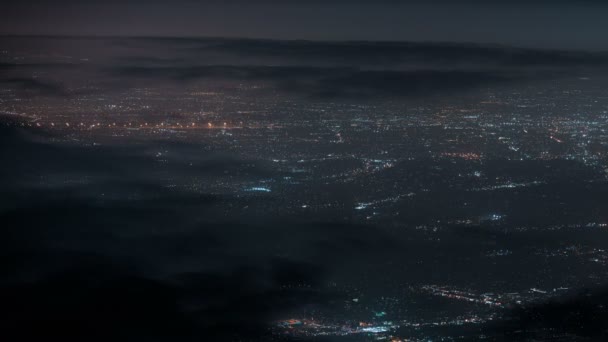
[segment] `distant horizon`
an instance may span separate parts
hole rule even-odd
[[[79,39],[170,39],[214,40],[255,41],[300,42],[323,43],[351,43],[406,44],[433,45],[476,46],[502,48],[510,48],[522,50],[552,51],[559,52],[584,52],[596,54],[608,53],[608,48],[604,49],[570,48],[546,47],[538,47],[523,45],[505,43],[485,42],[468,41],[464,40],[460,41],[438,40],[379,40],[351,39],[337,40],[339,39],[320,39],[278,38],[251,36],[228,36],[184,35],[180,36],[176,35],[119,35],[101,34],[97,35],[91,34],[51,34],[17,33],[0,33],[0,38],[34,38]]]

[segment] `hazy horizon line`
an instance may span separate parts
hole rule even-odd
[[[608,53],[608,50],[596,50],[580,48],[573,48],[569,49],[563,48],[537,47],[502,43],[463,41],[433,40],[392,40],[346,39],[342,40],[334,39],[287,39],[260,37],[240,36],[221,36],[187,35],[180,36],[172,35],[119,35],[101,34],[97,35],[85,34],[81,35],[75,34],[45,34],[23,33],[0,33],[0,38],[39,38],[62,39],[153,39],[196,40],[218,40],[284,42],[301,42],[324,43],[354,43],[403,44],[407,43],[414,44],[440,45],[479,46],[501,48],[511,48],[523,50],[566,52]]]

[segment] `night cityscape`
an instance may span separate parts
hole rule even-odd
[[[608,6],[599,1],[427,1],[237,1],[120,1],[8,1],[0,25],[0,201],[1,305],[0,338],[4,341],[51,339],[79,341],[608,341],[608,47],[606,43]],[[469,21],[478,16],[484,28]]]

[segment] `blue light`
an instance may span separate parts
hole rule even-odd
[[[245,191],[256,192],[271,192],[271,189],[264,187],[252,187],[248,189]]]

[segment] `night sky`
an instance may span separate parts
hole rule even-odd
[[[107,35],[128,36],[174,36],[241,37],[280,39],[342,40],[395,40],[473,42],[494,43],[533,47],[592,49],[608,49],[605,34],[608,30],[608,23],[605,19],[608,8],[604,1],[582,0],[534,0],[526,1],[492,0],[421,1],[407,0],[352,0],[307,1],[303,0],[196,1],[182,0],[170,1],[152,0],[103,1],[99,0],[62,0],[54,1],[34,0],[14,1],[3,1],[0,13],[0,33],[11,34]]]

